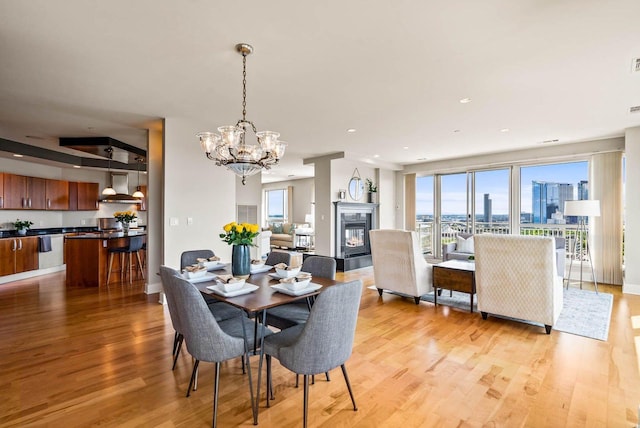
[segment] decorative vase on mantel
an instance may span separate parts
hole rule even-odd
[[[251,265],[251,261],[250,246],[245,244],[232,245],[232,260],[231,267],[233,276],[239,278],[248,278],[250,274]]]
[[[370,203],[377,203],[377,192],[368,192],[367,195],[367,202]]]

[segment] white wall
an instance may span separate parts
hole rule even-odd
[[[623,283],[623,292],[627,293],[640,294],[640,214],[640,199],[637,194],[640,187],[640,127],[626,129],[625,136],[626,174],[625,197],[626,208],[625,209],[625,236],[624,263],[625,269]]]
[[[236,176],[225,168],[216,166],[214,162],[207,159],[201,150],[196,137],[196,133],[208,128],[211,124],[197,122],[182,118],[165,118],[164,163],[163,230],[164,236],[163,263],[178,268],[180,263],[180,256],[183,251],[195,249],[211,249],[224,260],[231,260],[231,248],[219,238],[223,225],[235,220],[236,214]],[[177,225],[170,225],[173,218]],[[188,224],[188,218],[192,219],[192,224]]]

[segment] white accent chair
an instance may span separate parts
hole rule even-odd
[[[556,245],[552,237],[508,235],[478,234],[475,238],[475,250],[476,282],[478,308],[484,320],[490,314],[503,316],[543,324],[548,335],[562,310],[563,298],[563,279],[557,274],[556,257]]]
[[[413,297],[416,304],[420,303],[420,297],[433,290],[432,282],[432,266],[427,263],[422,253],[417,233],[414,231],[377,229],[369,231],[374,273],[374,280],[380,296],[385,289]]]

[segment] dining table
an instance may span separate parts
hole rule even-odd
[[[341,283],[342,282],[322,277],[312,277],[310,285],[315,284],[321,286],[303,294],[295,295],[291,293],[282,292],[272,286],[279,286],[280,282],[273,267],[268,270],[266,265],[260,272],[252,273],[246,280],[246,284],[258,286],[254,290],[245,294],[229,297],[216,293],[211,289],[217,285],[216,279],[217,275],[227,275],[231,274],[230,264],[226,264],[208,273],[206,277],[191,281],[203,295],[210,295],[221,301],[243,310],[255,318],[254,341],[254,355],[259,355],[259,361],[258,378],[254,413],[254,425],[258,425],[258,413],[261,377],[264,355],[262,343],[263,339],[263,329],[258,329],[259,323],[266,325],[267,312],[271,308],[316,296],[327,288]],[[266,392],[269,393],[269,387]],[[258,330],[260,333],[258,338]]]

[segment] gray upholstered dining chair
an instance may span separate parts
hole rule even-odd
[[[296,373],[303,375],[304,390],[303,407],[303,426],[307,426],[309,390],[309,376],[328,371],[340,366],[351,398],[354,412],[357,408],[345,365],[352,352],[358,313],[362,290],[362,282],[358,280],[328,287],[316,299],[307,322],[266,337],[264,341],[264,352],[267,357],[267,385],[271,385],[271,357],[277,358],[283,366]],[[268,407],[270,394],[266,393]]]
[[[267,256],[264,264],[273,266],[280,263],[284,263],[290,266],[291,262],[291,256],[288,252],[276,251],[271,251]]]
[[[216,318],[217,322],[240,315],[241,310],[219,300],[213,296],[207,295],[203,296],[206,302],[210,305],[210,309]],[[184,251],[181,255],[181,270],[190,265],[196,264],[198,258],[207,258],[212,257],[216,254],[212,250],[206,249],[202,249],[200,250],[192,250]],[[219,306],[212,306],[215,302]]]
[[[202,249],[200,250],[190,250],[182,252],[181,257],[180,266],[181,270],[188,266],[192,265],[197,263],[197,258],[209,258],[215,256],[215,254],[212,250],[206,249]]]
[[[175,276],[182,278],[179,271],[166,266],[160,266],[160,273],[161,279],[166,298],[171,320],[175,331],[172,353],[173,359],[172,370],[174,370],[182,348],[184,338],[180,312],[177,308],[175,300],[175,288],[169,283],[170,277]],[[247,317],[246,313],[239,309],[222,302],[206,302],[210,312],[218,322],[237,317]],[[187,396],[189,396],[191,389],[197,390],[197,380],[198,374],[197,365],[194,365],[192,373],[192,381],[187,392]],[[244,369],[244,360],[243,362],[243,371]]]
[[[167,287],[174,296],[175,305],[179,314],[180,326],[185,339],[188,352],[195,358],[194,369],[188,390],[187,397],[195,378],[200,361],[215,362],[213,416],[213,427],[216,427],[219,389],[220,367],[221,362],[241,356],[248,369],[250,396],[254,418],[257,410],[254,399],[249,357],[249,350],[253,345],[253,335],[254,323],[245,317],[238,317],[218,322],[213,317],[199,291],[191,283],[178,276],[172,275],[168,277]],[[266,337],[273,332],[265,328],[263,333]]]
[[[275,307],[268,310],[266,320],[267,324],[275,327],[279,329],[284,329],[306,322],[311,308],[311,303],[307,298],[299,301]],[[321,277],[334,280],[336,275],[336,260],[330,257],[320,256],[309,256],[304,261],[300,271],[311,273],[312,277]]]
[[[302,300],[279,306],[272,308],[267,311],[266,323],[281,330],[305,323],[308,319],[312,304],[312,300],[309,298]],[[311,273],[313,277],[321,277],[335,280],[337,267],[336,259],[324,256],[309,256],[304,260],[301,271]],[[296,374],[296,386],[298,388],[299,378]],[[325,378],[329,381],[330,377],[328,371]],[[313,383],[316,379],[312,377]]]

